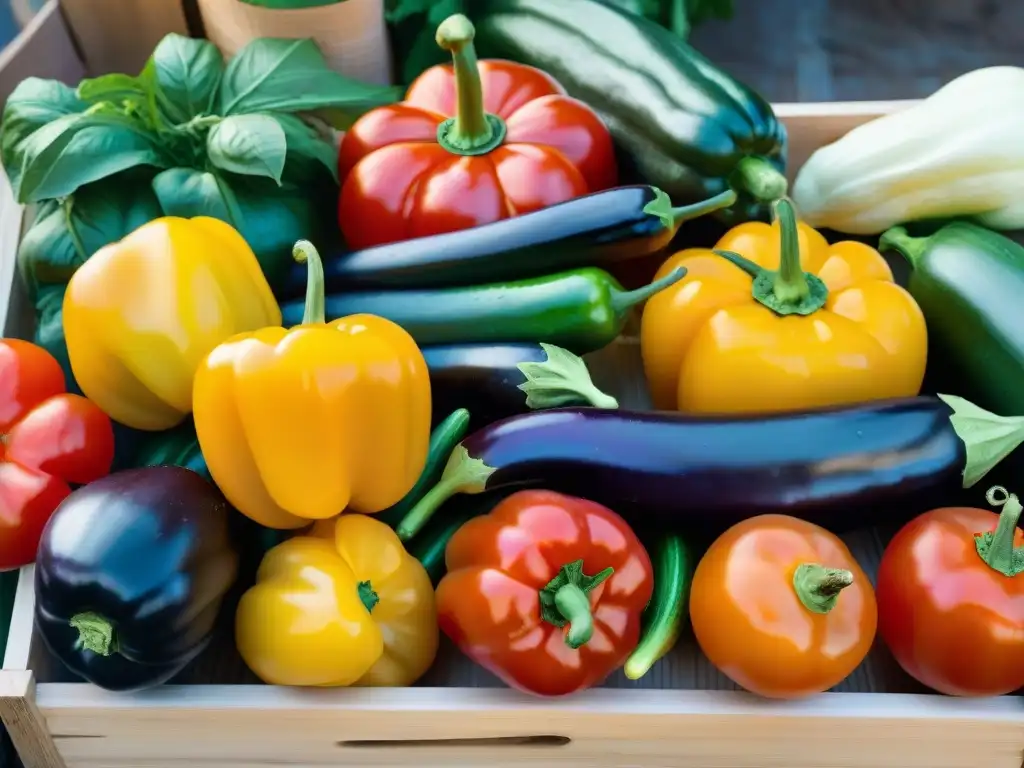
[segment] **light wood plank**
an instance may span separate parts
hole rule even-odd
[[[65,763],[50,733],[45,720],[34,700],[34,680],[30,671],[0,671],[0,717],[14,744],[24,768],[64,768]]]

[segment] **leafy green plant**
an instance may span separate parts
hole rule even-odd
[[[301,117],[302,113],[327,108],[353,119],[371,108],[400,99],[401,90],[358,83],[331,70],[313,40],[256,39],[226,63],[213,43],[172,34],[162,40],[139,75],[111,74],[85,80],[75,90],[55,81],[28,78],[8,98],[0,127],[0,157],[19,202],[40,204],[37,218],[24,240],[18,259],[27,284],[34,292],[40,285],[66,282],[75,269],[98,249],[158,215],[212,215],[235,225],[255,250],[272,285],[287,267],[294,240],[319,236],[337,195],[335,142]]]

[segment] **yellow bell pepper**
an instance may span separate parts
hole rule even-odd
[[[655,407],[698,414],[769,413],[916,395],[922,385],[927,355],[927,337],[923,314],[910,294],[895,283],[887,261],[871,247],[851,240],[830,245],[820,233],[797,220],[790,202],[779,200],[774,224],[744,223],[727,232],[713,249],[689,249],[674,254],[659,268],[658,277],[685,266],[687,276],[648,301],[642,315],[641,353]]]
[[[281,312],[252,250],[236,230],[219,219],[163,217],[145,224],[120,241],[101,248],[73,274],[63,299],[63,325],[72,372],[84,394],[115,420],[135,429],[157,431],[168,429],[182,422],[191,410],[193,377],[206,354],[230,336],[281,322]]]
[[[362,514],[347,514],[335,519],[318,522],[310,534],[290,539],[267,552],[259,568],[255,584],[242,596],[236,614],[236,644],[243,660],[255,674],[268,684],[299,686],[409,686],[426,672],[436,656],[439,638],[434,591],[424,567],[404,549],[396,534],[384,523]]]
[[[355,315],[324,323],[324,269],[314,246],[302,240],[295,247],[295,258],[309,267],[304,323],[290,330],[273,326],[233,337],[214,349],[198,368],[193,389],[193,412],[198,441],[212,477],[234,507],[263,526],[279,529],[301,528],[313,520],[333,517],[346,509],[366,513],[380,512],[401,500],[417,481],[425,465],[430,434],[431,394],[426,360],[409,334],[390,320],[370,315]]]

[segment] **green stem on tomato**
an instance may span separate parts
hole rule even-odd
[[[307,263],[307,284],[304,313],[302,321],[302,325],[324,324],[326,320],[325,307],[325,276],[321,257],[313,244],[306,240],[300,240],[293,246],[293,258],[297,263]]]
[[[853,575],[851,571],[843,569],[826,568],[817,564],[803,563],[798,566],[793,577],[794,589],[803,606],[813,613],[826,614],[833,609],[842,590],[853,583]]]
[[[614,569],[609,567],[592,576],[586,576],[583,572],[583,559],[562,566],[559,572],[539,593],[542,619],[559,628],[570,625],[565,637],[566,644],[574,650],[589,642],[593,634],[593,619],[590,603],[589,593],[614,573]]]
[[[828,288],[818,276],[803,271],[801,264],[796,216],[791,202],[784,198],[776,201],[775,210],[781,233],[780,265],[777,271],[764,268],[736,253],[718,250],[713,251],[753,277],[752,292],[753,298],[767,308],[780,315],[798,314],[809,316],[824,306],[828,297]]]
[[[438,26],[435,39],[438,45],[452,55],[457,101],[456,116],[440,123],[437,133],[437,142],[451,153],[461,155],[474,155],[485,154],[501,144],[504,139],[506,127],[502,118],[485,112],[483,90],[474,44],[475,29],[471,21],[461,13],[449,17]]]
[[[1001,507],[998,523],[995,531],[975,535],[975,544],[979,555],[986,564],[994,570],[1008,577],[1013,577],[1024,571],[1024,549],[1015,545],[1018,522],[1024,508],[1015,494],[1008,493],[1005,488],[995,486],[986,493],[986,501],[993,506]]]

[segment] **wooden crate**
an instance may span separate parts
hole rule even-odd
[[[770,702],[739,691],[703,658],[690,635],[639,684],[614,675],[604,687],[560,700],[541,700],[512,692],[445,644],[434,668],[419,686],[405,689],[289,689],[260,685],[239,661],[229,634],[222,637],[171,685],[138,694],[113,694],[74,680],[47,653],[33,632],[33,567],[22,570],[0,688],[0,712],[28,768],[254,768],[258,766],[449,767],[454,766],[628,768],[1020,768],[1024,746],[1024,699],[1015,695],[991,699],[959,699],[929,694],[903,673],[880,645],[857,671],[833,692],[797,702]],[[905,106],[907,102],[781,105],[776,108],[789,127],[793,169],[815,149],[869,119]],[[5,183],[0,190],[0,318],[6,317],[5,335],[30,337],[33,317],[19,285],[12,284],[20,214]],[[618,396],[625,406],[645,406],[637,341],[628,335],[590,359],[598,383]],[[864,530],[845,537],[865,569],[873,573],[889,531]]]

